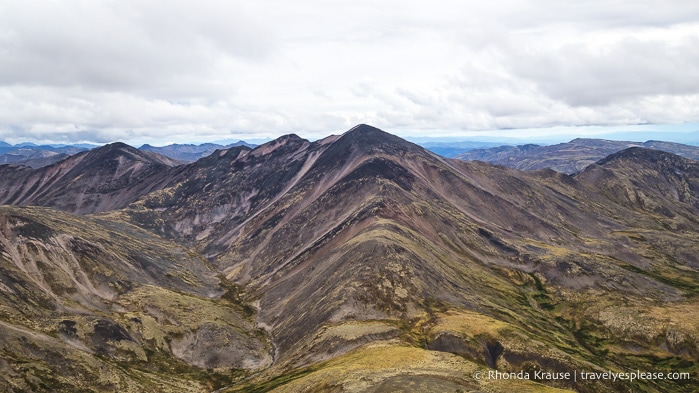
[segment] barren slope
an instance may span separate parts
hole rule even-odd
[[[150,177],[134,178],[120,185],[126,190],[152,190],[126,207],[84,219],[43,211],[47,218],[39,219],[38,210],[8,210],[7,250],[30,250],[6,252],[7,277],[22,277],[33,290],[22,295],[38,305],[47,318],[62,318],[75,323],[43,325],[14,324],[22,310],[7,303],[4,310],[13,310],[5,329],[39,342],[39,333],[82,346],[78,352],[102,351],[108,365],[126,358],[125,371],[149,373],[143,386],[152,387],[156,378],[175,378],[167,383],[205,383],[231,391],[344,391],[348,392],[433,391],[534,391],[568,389],[584,392],[629,391],[696,391],[698,380],[590,381],[551,380],[519,381],[476,380],[475,370],[572,372],[577,371],[631,370],[697,373],[699,332],[696,322],[699,273],[699,224],[697,220],[697,163],[670,154],[632,149],[616,154],[574,177],[548,170],[526,172],[483,163],[444,159],[376,128],[360,125],[343,134],[311,143],[291,134],[251,150],[241,147],[219,151],[195,163],[167,171],[168,175],[154,185]],[[115,274],[95,280],[108,289],[120,280],[133,283],[106,297],[70,275],[86,269],[66,255],[85,255],[86,261],[107,260],[105,270]],[[48,254],[50,261],[65,261],[50,273],[19,267]],[[7,343],[5,353],[33,361],[42,358],[14,340]],[[34,220],[51,229],[47,238],[18,233]],[[78,236],[101,251],[69,248],[62,239]],[[31,373],[14,363],[11,374],[29,384]],[[219,286],[206,271],[206,266],[226,276]],[[87,318],[61,308],[64,303],[87,311]],[[52,369],[51,376],[73,375],[70,371]],[[100,337],[102,331],[116,332],[112,339]],[[77,229],[91,227],[91,236]],[[79,179],[89,183],[89,171]]]
[[[0,166],[0,204],[47,206],[74,213],[85,214],[105,211],[123,207],[149,192],[157,189],[169,179],[170,169],[180,163],[169,158],[148,152],[143,152],[122,143],[115,143],[77,154],[55,164],[35,169],[8,165]]]
[[[204,391],[231,381],[243,370],[265,367],[272,361],[264,337],[249,320],[249,311],[236,300],[234,287],[221,284],[215,273],[194,253],[133,226],[70,215],[46,208],[0,207],[0,382],[0,391],[142,391],[148,389],[159,391]],[[204,369],[225,369],[223,376]]]
[[[368,126],[358,126],[341,136],[311,143],[291,135],[248,152],[220,153],[214,168],[204,167],[193,179],[152,194],[114,217],[127,217],[140,225],[163,224],[155,230],[194,245],[230,279],[245,288],[244,297],[258,308],[256,322],[270,333],[276,347],[275,366],[265,375],[272,376],[342,355],[369,342],[389,340],[456,353],[485,364],[492,355],[516,371],[531,364],[563,371],[581,367],[647,367],[657,355],[696,371],[696,330],[673,311],[670,325],[658,325],[643,335],[628,328],[654,316],[630,312],[612,322],[606,318],[623,299],[631,311],[661,303],[677,310],[694,307],[697,223],[686,206],[670,222],[605,197],[601,184],[548,171],[526,173],[485,164],[444,160],[400,139]],[[428,328],[446,315],[468,312],[501,321],[522,332],[512,343],[497,335],[468,339],[467,329],[447,337]],[[506,349],[495,356],[478,348],[482,339]],[[521,343],[538,339],[543,346],[533,351]],[[330,329],[349,329],[350,335],[323,334]],[[627,347],[640,348],[637,357],[627,358]],[[684,232],[666,231],[667,225],[683,225]],[[678,335],[685,338],[673,343],[660,338]],[[389,326],[377,330],[371,327],[376,320]],[[640,232],[653,240],[642,242],[635,240]],[[595,306],[588,303],[602,296]]]

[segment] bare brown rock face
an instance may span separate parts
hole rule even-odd
[[[123,167],[72,164],[70,177],[21,170],[4,180],[0,195],[22,195],[7,202],[53,206],[76,213],[101,212],[82,217],[43,208],[2,208],[0,288],[8,297],[0,315],[1,328],[15,336],[2,347],[6,386],[38,391],[35,371],[21,365],[50,356],[69,359],[71,370],[50,366],[44,384],[61,383],[95,391],[137,386],[168,386],[163,390],[286,391],[473,391],[485,388],[495,391],[690,391],[697,388],[697,378],[625,381],[548,379],[540,375],[603,370],[696,373],[699,358],[696,296],[699,279],[698,163],[667,153],[639,148],[619,152],[573,176],[547,170],[526,172],[484,163],[445,159],[375,128],[361,124],[343,134],[311,143],[292,134],[255,148],[239,147],[222,150],[191,164],[172,167],[168,163],[133,155],[127,147],[117,145],[113,160]],[[484,369],[527,374],[533,378],[478,380],[473,372]],[[91,201],[97,194],[78,184],[99,184],[104,203],[65,204],[69,192]],[[21,184],[26,179],[69,179],[74,183],[54,189],[63,180],[42,180],[33,192]],[[80,372],[101,377],[102,386],[76,377]],[[71,350],[52,352],[45,348],[44,342]],[[31,323],[38,315],[47,323]]]
[[[123,207],[151,191],[157,189],[169,179],[169,169],[179,164],[179,162],[158,154],[140,151],[122,143],[114,143],[93,150],[77,154],[55,164],[35,169],[6,165],[0,166],[0,203],[18,205],[34,205],[51,207],[77,214],[86,214],[106,211]]]

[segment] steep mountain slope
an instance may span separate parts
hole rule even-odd
[[[611,155],[589,167],[576,178],[580,180],[594,184],[608,197],[618,203],[672,217],[678,213],[689,217],[699,215],[699,162],[660,151],[634,147]],[[673,213],[671,210],[689,208],[689,211]],[[670,210],[664,210],[667,206]]]
[[[43,172],[7,166],[0,193],[22,196],[12,203],[43,204],[81,213],[103,211],[85,218],[42,208],[0,207],[0,289],[6,296],[0,304],[0,366],[4,390],[58,390],[116,391],[149,389],[163,391],[352,391],[357,392],[428,391],[696,391],[699,358],[699,302],[699,223],[697,219],[697,163],[673,155],[645,149],[629,149],[604,159],[574,177],[550,170],[521,171],[478,162],[445,159],[373,127],[363,125],[313,143],[290,134],[251,150],[242,146],[219,151],[192,164],[175,167],[124,145],[111,145],[94,156],[78,155]],[[629,380],[552,378],[535,372],[609,371],[683,372],[682,378]],[[531,380],[480,378],[475,373],[496,370],[525,374]],[[26,187],[27,173],[43,180]],[[69,195],[92,203],[69,205]],[[96,194],[110,203],[94,204]]]
[[[168,181],[169,170],[180,162],[153,153],[143,152],[122,143],[114,143],[93,150],[77,154],[50,166],[34,169],[26,167],[0,166],[0,203],[5,204],[47,206],[74,213],[85,214],[109,210],[122,207],[151,191]]]
[[[266,342],[247,317],[248,311],[237,302],[227,286],[222,286],[215,273],[194,253],[130,225],[69,215],[52,209],[0,207],[0,370],[0,391],[144,391],[203,391],[208,384],[210,390],[235,378],[237,370],[256,369],[268,365],[271,360]],[[227,370],[225,375],[203,372],[205,368]]]
[[[482,163],[445,160],[381,130],[362,125],[343,134],[312,143],[290,135],[252,150],[224,150],[191,167],[185,180],[150,194],[122,211],[107,214],[111,220],[124,219],[194,247],[243,289],[241,297],[257,307],[256,323],[267,330],[275,347],[275,366],[248,382],[263,389],[283,386],[291,375],[311,373],[308,386],[347,387],[351,378],[338,373],[329,380],[320,377],[325,359],[341,359],[368,350],[366,345],[408,346],[457,353],[470,361],[513,371],[537,369],[564,371],[612,368],[618,370],[657,367],[696,373],[698,331],[687,315],[696,315],[697,247],[698,225],[690,203],[681,200],[673,218],[633,207],[604,195],[604,185],[587,176],[576,178],[550,171],[521,172]],[[611,385],[604,381],[541,381],[552,385],[587,391],[646,389],[672,390],[675,382],[649,381]],[[410,384],[414,379],[392,380],[406,371],[366,370],[375,383]],[[415,366],[408,373],[434,379],[434,387],[455,377]],[[464,388],[475,386],[468,377],[453,383]],[[657,199],[658,205],[678,204],[676,200]],[[694,172],[686,172],[684,179],[691,184]],[[638,183],[637,189],[652,189],[653,185]],[[492,326],[478,334],[481,325]]]
[[[569,142],[548,146],[531,145],[511,146],[503,146],[485,149],[472,150],[456,157],[463,160],[477,160],[524,170],[531,170],[549,168],[564,173],[571,174],[579,172],[588,166],[607,156],[627,148],[635,146],[660,150],[699,161],[699,147],[667,142],[655,141],[639,142],[617,141],[598,139],[590,139],[578,138]]]

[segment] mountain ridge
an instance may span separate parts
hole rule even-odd
[[[114,143],[88,151],[77,154],[57,163],[44,167],[33,169],[25,167],[0,166],[0,189],[5,190],[0,197],[0,203],[25,205],[32,204],[54,207],[71,212],[86,214],[122,207],[153,189],[163,182],[162,172],[179,164],[172,159],[153,153],[140,151],[123,143]]]
[[[153,176],[133,177],[121,186],[137,191],[119,207],[81,217],[37,208],[0,208],[0,215],[16,221],[44,215],[43,226],[24,225],[23,234],[4,237],[54,251],[57,240],[73,235],[110,251],[107,236],[133,240],[135,251],[120,239],[113,254],[131,252],[149,260],[160,251],[164,255],[183,254],[201,273],[167,275],[168,269],[182,269],[161,260],[166,271],[148,273],[148,282],[134,276],[114,299],[102,322],[65,315],[60,317],[76,323],[77,334],[71,335],[70,323],[41,327],[45,331],[89,348],[104,349],[105,365],[120,358],[126,370],[141,370],[147,374],[143,387],[168,374],[166,365],[175,358],[183,379],[226,391],[342,391],[407,390],[419,383],[427,391],[491,389],[497,391],[550,389],[582,392],[643,390],[671,391],[696,388],[696,382],[642,381],[613,384],[607,381],[478,381],[470,376],[477,370],[487,368],[513,372],[628,369],[696,372],[699,356],[696,301],[699,264],[696,240],[699,230],[695,205],[699,172],[696,163],[671,154],[645,150],[627,150],[571,176],[550,170],[522,171],[483,163],[447,159],[371,126],[360,125],[342,134],[311,142],[292,134],[250,149],[242,146],[221,150],[194,163],[172,167],[159,162]],[[15,259],[6,247],[0,250],[1,271],[13,272]],[[171,281],[184,279],[192,294],[173,294]],[[125,159],[133,151],[116,144],[108,157]],[[127,341],[134,343],[133,356],[113,349]],[[213,293],[199,292],[205,288],[199,275],[207,276]],[[92,166],[73,166],[87,178]],[[120,333],[111,339],[98,337],[105,330]],[[674,198],[671,189],[688,193],[686,198]],[[145,244],[153,243],[154,251],[137,251]],[[85,247],[85,260],[96,260]],[[143,370],[143,359],[156,365]],[[645,204],[633,203],[637,194]],[[5,353],[23,353],[21,347]],[[153,187],[145,192],[141,182]]]
[[[610,140],[586,138],[576,138],[567,143],[545,146],[534,145],[504,146],[485,149],[479,149],[471,150],[456,157],[463,160],[479,160],[518,169],[531,170],[550,168],[568,174],[580,172],[586,167],[612,154],[630,147],[636,146],[656,149],[683,156],[695,160],[699,160],[699,147],[675,143],[650,140],[645,142],[615,141]]]
[[[227,229],[219,234],[214,228],[192,243],[232,280],[246,288],[249,297],[260,300],[258,323],[267,326],[276,343],[278,361],[295,363],[293,349],[308,339],[307,333],[329,323],[339,323],[349,315],[362,315],[374,319],[408,318],[424,306],[420,298],[435,298],[484,311],[475,293],[493,298],[492,287],[518,297],[501,279],[497,269],[508,270],[524,262],[525,271],[556,261],[552,266],[539,271],[541,280],[577,291],[602,285],[611,291],[623,291],[664,301],[677,301],[683,297],[681,292],[637,273],[628,273],[626,265],[642,269],[644,259],[611,250],[607,255],[579,240],[580,235],[603,239],[609,231],[623,231],[632,221],[607,218],[595,225],[598,207],[610,202],[596,192],[596,183],[544,172],[531,174],[496,168],[489,165],[446,160],[409,143],[391,144],[393,138],[370,128],[360,128],[330,140],[310,143],[291,138],[298,143],[285,152],[272,145],[248,154],[263,158],[264,166],[250,162],[229,175],[246,177],[245,170],[284,172],[271,194],[263,197],[252,181],[233,181],[251,187],[234,193],[262,196],[264,203],[252,203],[252,213],[239,212],[232,225],[220,220],[213,224]],[[335,294],[324,283],[332,277],[335,287],[351,288],[355,276],[342,276],[356,260],[382,260],[382,255],[402,255],[400,266],[409,267],[419,279],[393,278],[384,290],[372,290],[376,277],[394,277],[381,266],[356,265],[373,272],[359,281],[369,297]],[[462,271],[457,260],[488,261],[499,268],[471,265],[477,274]],[[577,251],[560,261],[553,250],[567,242]],[[217,199],[209,189],[206,194],[194,194],[191,198],[207,205]],[[178,222],[173,216],[144,216],[138,224],[157,221]],[[467,244],[451,245],[433,236],[443,232],[448,239],[469,238]],[[422,260],[441,261],[438,269],[421,267]],[[490,284],[466,290],[475,277]],[[436,222],[424,223],[424,217],[443,217],[449,224]],[[321,296],[331,307],[313,307]],[[152,205],[153,209],[172,213],[170,206]],[[285,163],[282,168],[274,166],[274,153]],[[485,214],[474,207],[503,210]],[[571,212],[572,203],[580,204],[585,209]],[[564,199],[556,192],[570,186]],[[580,269],[578,274],[568,277],[568,269]],[[427,196],[420,200],[413,199],[414,192]],[[531,242],[547,247],[521,247]],[[523,239],[516,233],[527,233],[533,239]],[[266,178],[265,172],[256,172],[255,178]],[[620,278],[609,282],[609,273]],[[141,214],[140,206],[132,212],[127,214]],[[350,239],[366,239],[356,245]],[[314,222],[329,224],[309,227]],[[501,313],[489,311],[491,318]],[[213,228],[202,221],[202,228]],[[493,311],[507,306],[500,303]],[[556,217],[564,213],[569,220]],[[616,258],[626,260],[621,266]],[[204,233],[194,228],[191,233]]]
[[[241,140],[237,142],[224,145],[215,143],[189,144],[172,144],[165,146],[152,146],[146,143],[137,149],[144,151],[148,151],[160,154],[178,160],[189,163],[194,162],[213,153],[217,150],[221,150],[239,146],[245,146],[251,148],[256,146]]]

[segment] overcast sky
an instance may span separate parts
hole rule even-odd
[[[65,1],[4,0],[0,2],[0,141],[75,142],[79,141],[149,143],[188,142],[235,138],[273,137],[292,132],[311,139],[339,132],[363,122],[400,135],[467,135],[511,129],[557,130],[564,126],[622,126],[638,124],[699,123],[699,2],[695,0],[631,1],[620,0],[390,1],[270,1],[159,0]],[[512,130],[499,132],[503,135],[523,135]]]

